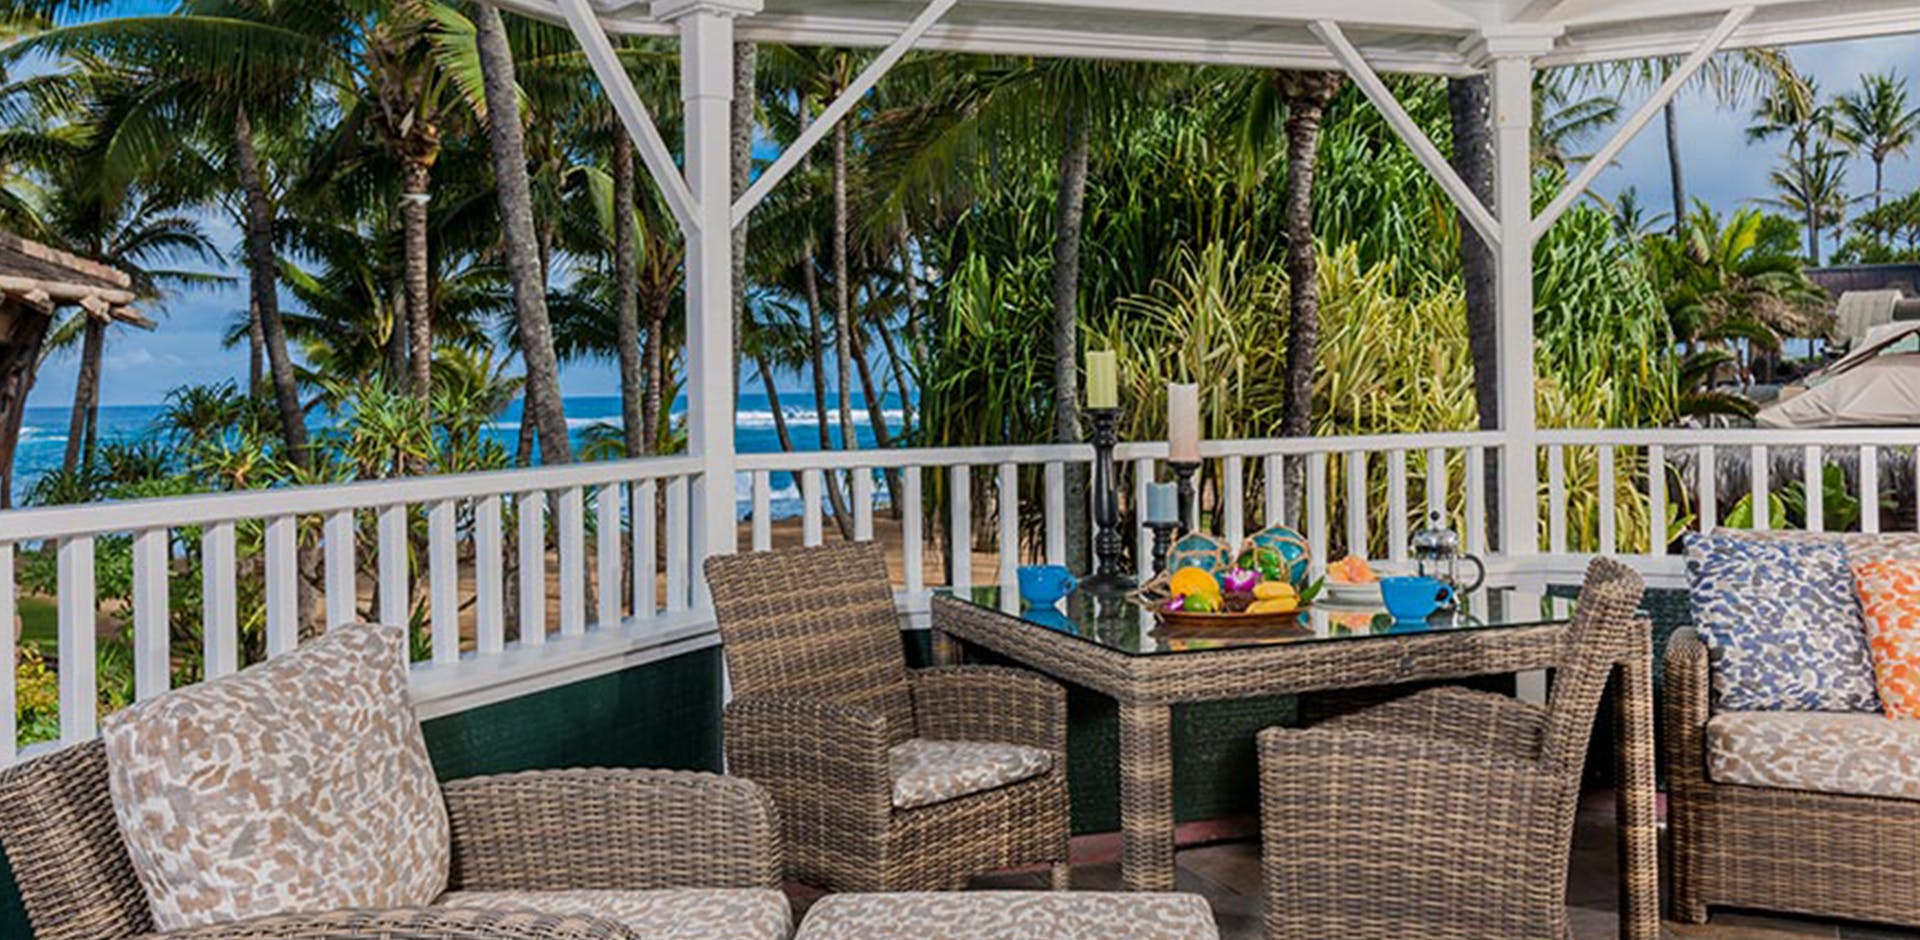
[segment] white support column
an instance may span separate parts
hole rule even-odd
[[[733,19],[759,12],[759,0],[656,0],[651,9],[656,20],[678,24],[681,38],[681,75],[685,117],[685,166],[698,224],[686,236],[686,274],[688,426],[690,452],[703,464],[692,490],[692,564],[696,598],[705,605],[705,586],[699,570],[705,557],[735,553],[738,549],[735,490],[733,353],[731,123],[733,88]]]
[[[1475,56],[1489,65],[1496,162],[1495,213],[1500,233],[1496,258],[1499,416],[1502,433],[1500,495],[1501,551],[1510,556],[1532,555],[1538,552],[1538,514],[1537,421],[1534,387],[1534,286],[1531,193],[1531,162],[1533,58],[1552,48],[1553,32],[1531,29],[1515,34],[1482,34]]]

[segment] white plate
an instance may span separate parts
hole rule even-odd
[[[1329,580],[1324,583],[1321,596],[1325,603],[1346,607],[1377,607],[1384,603],[1379,583],[1368,583],[1356,584],[1340,583]]]

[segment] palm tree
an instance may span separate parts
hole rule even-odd
[[[483,71],[487,126],[498,192],[507,271],[512,285],[521,354],[526,366],[525,407],[539,430],[543,463],[570,463],[571,449],[558,378],[558,368],[546,299],[546,272],[542,269],[536,236],[515,66],[502,15],[490,3],[475,4],[474,26],[480,67]]]
[[[1311,435],[1313,378],[1319,338],[1319,291],[1313,208],[1313,195],[1321,121],[1326,108],[1346,81],[1343,73],[1284,71],[1272,75],[1276,91],[1286,108],[1287,157],[1285,215],[1288,238],[1286,269],[1289,282],[1289,312],[1285,380],[1286,397],[1280,432],[1285,436],[1294,437]]]
[[[1757,209],[1740,210],[1724,220],[1702,201],[1690,214],[1679,237],[1649,240],[1651,266],[1675,337],[1685,343],[1691,355],[1702,342],[1716,348],[1743,340],[1749,349],[1779,350],[1783,337],[1816,335],[1826,329],[1827,317],[1821,304],[1825,294],[1807,278],[1799,259],[1768,249],[1762,237],[1764,217]]]
[[[1891,70],[1884,73],[1862,76],[1858,91],[1843,93],[1836,101],[1838,116],[1837,137],[1858,151],[1865,151],[1874,166],[1873,206],[1876,210],[1881,206],[1884,189],[1884,168],[1887,160],[1906,151],[1920,135],[1920,106],[1911,106],[1905,81]]]
[[[1837,229],[1844,224],[1849,199],[1845,191],[1848,156],[1846,152],[1823,140],[1815,143],[1811,151],[1797,154],[1790,152],[1783,155],[1784,164],[1770,173],[1770,180],[1779,196],[1764,201],[1794,213],[1805,220],[1808,264],[1818,267],[1821,262],[1821,235],[1828,227]]]

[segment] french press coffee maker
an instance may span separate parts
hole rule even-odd
[[[1416,531],[1412,538],[1411,548],[1418,575],[1437,579],[1451,586],[1457,594],[1469,593],[1481,587],[1485,579],[1485,567],[1483,561],[1474,555],[1462,553],[1458,534],[1444,525],[1442,512],[1434,511],[1429,515],[1429,526]],[[1470,583],[1462,579],[1462,569],[1472,567],[1472,578]]]

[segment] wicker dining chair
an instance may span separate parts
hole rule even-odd
[[[1065,746],[1066,698],[1061,686],[1024,670],[980,665],[908,670],[886,560],[873,543],[849,543],[825,547],[710,558],[705,564],[735,697],[725,712],[725,746],[730,771],[770,790],[780,812],[791,877],[837,891],[947,890],[964,887],[971,875],[1030,864],[1051,864],[1055,887],[1066,887],[1069,828]],[[904,809],[897,803],[892,760],[902,746],[926,741],[1005,743],[1048,752],[1047,769],[1024,779]]]
[[[1612,669],[1650,627],[1636,613],[1645,586],[1639,575],[1618,562],[1598,558],[1589,567],[1545,708],[1498,695],[1456,688],[1432,689],[1305,729],[1268,729],[1259,735],[1264,873],[1269,940],[1399,940],[1406,937],[1516,940],[1567,938],[1566,874],[1583,764],[1594,720]]]

